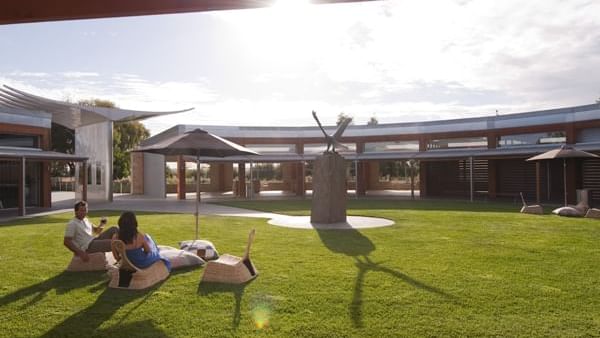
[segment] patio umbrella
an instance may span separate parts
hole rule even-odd
[[[196,226],[195,239],[198,240],[198,215],[200,195],[200,157],[222,157],[246,155],[260,155],[249,149],[230,141],[201,129],[196,129],[164,140],[151,145],[139,147],[131,151],[136,152],[143,152],[166,155],[183,155],[196,157],[197,170],[196,189],[196,201],[195,224]]]
[[[587,152],[575,149],[574,147],[564,144],[558,149],[554,149],[532,157],[525,160],[528,161],[537,161],[544,160],[563,159],[563,172],[564,194],[564,205],[567,206],[567,196],[566,173],[566,158],[596,158],[600,157],[594,154]]]

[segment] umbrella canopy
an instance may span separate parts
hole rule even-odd
[[[532,157],[525,160],[527,161],[548,160],[562,158],[564,159],[569,158],[594,158],[600,157],[594,154],[587,152],[575,149],[574,147],[563,144],[559,149],[554,149]]]
[[[199,175],[200,157],[222,157],[246,155],[259,155],[258,153],[235,143],[225,139],[201,129],[194,129],[194,130],[172,137],[151,145],[139,147],[131,151],[136,152],[143,152],[166,155],[180,155],[195,156],[197,165],[196,194],[196,210],[195,214],[196,222],[196,235],[195,239],[198,239],[198,212],[200,196],[200,182]]]
[[[584,151],[578,150],[571,146],[563,144],[560,148],[548,151],[530,158],[526,159],[526,161],[537,161],[544,160],[563,159],[563,171],[564,193],[564,205],[567,206],[567,194],[566,171],[566,158],[596,158],[600,157],[600,156]]]
[[[145,152],[166,155],[186,155],[198,157],[223,157],[239,155],[259,155],[256,152],[230,141],[208,132],[201,129],[195,129],[193,130],[161,141],[152,145],[142,146],[132,151],[137,152]]]

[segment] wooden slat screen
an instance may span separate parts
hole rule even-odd
[[[582,182],[585,189],[590,189],[589,202],[590,206],[598,208],[600,205],[600,159],[587,159],[583,161],[582,168],[583,174],[583,178]]]

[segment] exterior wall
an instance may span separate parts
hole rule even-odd
[[[143,181],[144,185],[143,191],[145,196],[157,198],[162,198],[166,197],[165,161],[165,157],[162,155],[146,153],[143,153],[144,159]]]
[[[51,115],[46,113],[38,112],[19,111],[4,107],[0,107],[0,133],[4,134],[19,135],[25,135],[37,137],[38,141],[38,147],[43,150],[50,150]],[[39,176],[37,179],[33,178],[34,181],[39,181],[38,186],[29,188],[34,190],[39,194],[38,205],[44,207],[51,207],[51,188],[49,164],[47,161],[28,161],[28,166],[38,166],[34,171],[39,171]],[[26,182],[31,181],[26,178]],[[21,200],[19,197],[19,204]]]
[[[88,177],[87,199],[91,201],[112,201],[112,195],[113,145],[113,125],[111,121],[107,121],[78,128],[75,131],[75,154],[88,157],[88,162],[90,177]],[[82,199],[82,188],[81,184],[77,184],[76,189],[76,199]],[[79,167],[76,168],[76,176],[80,176]]]
[[[536,145],[531,142],[526,151],[520,151],[518,147],[510,149],[499,142],[499,138],[511,135],[554,132],[561,131],[565,133],[567,144],[580,142],[587,146],[584,150],[600,152],[600,105],[590,105],[516,114],[452,120],[409,123],[385,124],[374,126],[349,126],[342,138],[342,143],[355,143],[358,157],[359,196],[367,190],[384,189],[389,188],[389,183],[379,181],[379,160],[404,160],[413,158],[419,161],[418,183],[421,198],[447,192],[463,196],[471,194],[470,170],[473,165],[473,192],[490,198],[512,196],[521,191],[531,200],[538,194],[554,200],[560,191],[549,191],[550,184],[536,181],[536,177],[553,180],[551,186],[561,188],[563,183],[551,164],[552,176],[545,172],[543,166],[532,173],[530,164],[521,164],[527,158],[535,154]],[[240,144],[272,145],[279,144],[296,144],[297,154],[283,154],[280,159],[272,155],[268,161],[281,163],[284,190],[296,191],[301,178],[297,159],[292,160],[288,155],[299,157],[301,161],[313,161],[314,153],[304,154],[304,146],[308,144],[323,143],[323,137],[316,127],[247,127],[211,126],[204,129]],[[453,138],[480,138],[487,146],[480,147],[487,155],[475,156],[479,151],[466,148],[456,152],[441,150],[426,150],[431,141]],[[575,203],[575,191],[592,182],[593,170],[588,170],[588,180],[582,178],[581,160],[567,162],[567,183],[569,203]],[[366,142],[392,142],[396,141],[418,141],[418,150],[391,150],[380,153],[364,152]],[[155,141],[170,133],[181,133],[201,126],[179,125],[157,136]],[[441,175],[455,182],[445,182],[441,187],[438,179]],[[520,182],[516,173],[520,171],[525,175]],[[548,150],[549,146],[540,146],[541,152]],[[351,154],[345,158],[350,162],[355,155]],[[335,127],[327,126],[327,130],[334,131]],[[152,144],[152,138],[145,143]],[[306,184],[306,189],[310,189],[310,184]],[[222,176],[217,179],[222,183]]]
[[[144,195],[144,166],[145,168],[144,161],[144,153],[133,152],[130,154],[131,162],[131,193],[135,195]]]

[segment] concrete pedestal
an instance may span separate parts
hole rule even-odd
[[[313,189],[311,215],[311,223],[317,223],[328,224],[342,222],[346,222],[346,170],[345,161],[343,157],[336,153],[326,153],[317,157],[314,163],[312,186],[313,184]]]

